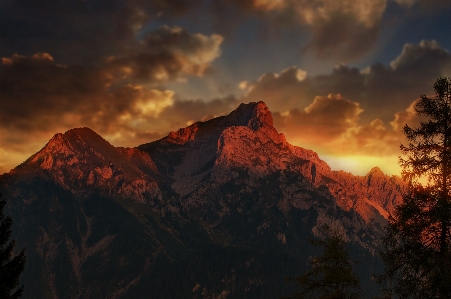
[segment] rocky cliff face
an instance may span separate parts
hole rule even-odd
[[[315,253],[306,241],[308,237],[323,237],[320,228],[325,223],[343,233],[355,258],[365,259],[360,272],[369,290],[375,289],[369,277],[377,266],[378,241],[389,214],[400,201],[405,185],[399,178],[386,176],[376,167],[365,176],[357,176],[341,171],[334,171],[312,151],[289,144],[284,135],[275,129],[270,111],[264,102],[242,104],[228,115],[182,128],[162,139],[133,148],[116,148],[88,128],[79,128],[54,136],[44,148],[8,174],[0,176],[0,191],[11,200],[7,208],[13,217],[18,245],[27,247],[28,261],[24,276],[26,295],[38,298],[138,298],[152,294],[157,298],[272,298],[291,290],[283,282],[286,276],[295,275],[305,268],[309,257]]]

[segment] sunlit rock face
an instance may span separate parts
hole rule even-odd
[[[152,158],[156,159],[160,172],[165,174],[173,180],[172,188],[181,196],[191,193],[199,187],[205,178],[218,168],[219,164],[241,163],[236,158],[240,149],[251,150],[234,141],[240,138],[254,138],[261,140],[261,145],[268,146],[266,155],[274,156],[268,142],[273,143],[286,144],[285,137],[277,132],[273,125],[272,115],[264,102],[257,103],[242,104],[227,116],[215,118],[206,122],[198,122],[186,128],[182,128],[175,132],[171,132],[168,136],[160,140],[140,146],[140,150],[147,151]],[[252,163],[243,158],[251,153],[247,152],[240,161],[247,164],[251,170],[260,171]],[[236,152],[228,156],[227,152]],[[260,170],[268,174],[267,170],[260,169]]]
[[[240,181],[248,188],[260,188],[259,184],[267,177],[277,175],[277,188],[281,194],[276,203],[280,210],[286,213],[293,207],[307,210],[318,205],[318,199],[307,194],[313,191],[326,198],[330,205],[347,212],[354,211],[359,217],[352,219],[343,219],[339,221],[327,213],[318,218],[318,224],[327,223],[348,234],[350,240],[365,243],[376,241],[374,236],[371,240],[361,240],[352,232],[371,226],[371,230],[379,234],[394,206],[400,202],[405,185],[401,179],[384,175],[379,168],[374,168],[365,176],[357,176],[341,171],[334,171],[313,151],[294,146],[287,142],[283,133],[279,133],[273,126],[272,116],[264,102],[242,104],[228,115],[204,122],[199,122],[171,133],[167,137],[155,142],[138,147],[155,158],[161,172],[165,172],[172,179],[172,188],[183,199],[181,203],[187,209],[204,205],[206,209],[224,195],[215,191],[232,182]],[[234,212],[223,203],[222,209],[216,212],[223,216]],[[372,235],[366,231],[365,236]]]
[[[241,105],[228,115],[197,123],[170,133],[164,138],[133,148],[121,148],[113,146],[89,128],[78,128],[54,136],[44,148],[8,174],[0,176],[0,192],[10,199],[7,209],[15,224],[13,233],[19,247],[27,247],[27,265],[24,272],[25,298],[147,298],[150,293],[156,298],[262,298],[262,293],[271,299],[290,292],[294,289],[284,282],[286,276],[294,276],[305,270],[310,256],[319,254],[308,243],[308,237],[326,237],[321,227],[326,224],[343,234],[350,247],[353,258],[361,260],[363,266],[359,270],[365,287],[376,289],[370,275],[380,264],[377,255],[380,237],[388,216],[401,201],[406,184],[398,178],[384,175],[379,168],[374,168],[364,177],[341,171],[334,171],[313,151],[292,145],[273,126],[272,115],[263,101]]]
[[[64,188],[76,194],[83,194],[93,191],[99,191],[111,194],[117,194],[137,201],[150,203],[155,200],[161,200],[161,193],[154,177],[158,176],[158,171],[148,154],[142,152],[134,148],[116,148],[109,143],[89,128],[75,128],[63,134],[59,133],[53,136],[46,146],[22,164],[12,171],[12,173],[22,174],[37,173],[42,176],[47,176],[51,178]]]

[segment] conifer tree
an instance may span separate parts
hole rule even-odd
[[[10,216],[5,216],[3,211],[6,201],[1,199],[1,193],[0,196],[0,298],[5,299],[15,299],[21,297],[23,290],[23,286],[19,287],[19,283],[18,279],[24,268],[25,260],[25,248],[16,256],[12,257],[13,251],[15,244],[14,240],[8,243],[11,233],[12,220]]]
[[[325,225],[322,229],[330,235],[324,240],[310,240],[311,244],[323,248],[323,254],[313,258],[311,262],[312,268],[306,273],[294,279],[301,290],[287,297],[281,297],[286,299],[290,298],[303,299],[349,299],[360,298],[360,283],[358,278],[353,271],[353,266],[359,263],[350,259],[346,244],[341,234]]]
[[[407,146],[401,145],[401,150],[405,156],[400,157],[403,178],[410,183],[409,189],[403,198],[403,204],[397,207],[386,228],[386,236],[383,241],[384,248],[380,254],[385,263],[385,273],[383,278],[394,283],[394,291],[401,299],[408,298],[431,298],[446,299],[451,298],[451,95],[451,78],[438,78],[434,86],[436,93],[435,98],[431,99],[423,95],[417,104],[415,109],[417,114],[424,118],[418,128],[404,127],[404,134],[409,142]],[[421,184],[420,179],[428,182]]]

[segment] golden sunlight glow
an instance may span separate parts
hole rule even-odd
[[[394,175],[400,176],[401,170],[400,166],[398,164],[398,156],[394,155],[390,156],[374,157],[376,156],[361,156],[357,155],[349,156],[344,156],[340,157],[336,156],[324,156],[319,153],[320,158],[326,161],[333,170],[342,170],[353,173],[355,175],[365,175],[374,167],[379,167],[385,174],[389,176]]]
[[[136,108],[140,111],[142,115],[147,116],[158,116],[163,110],[169,106],[173,105],[174,99],[174,92],[167,90],[163,91],[155,90],[147,90],[140,86],[136,86],[134,87],[142,93],[139,99],[136,103]]]
[[[115,145],[116,146],[121,146],[115,144],[119,142],[124,138],[123,130],[120,131],[112,132],[108,134],[106,134],[102,137],[104,138],[110,142],[110,143]],[[126,146],[128,146],[127,144]]]
[[[0,175],[4,173],[6,173],[20,164],[30,157],[30,156],[29,152],[22,152],[14,151],[9,149],[5,149],[0,147]]]

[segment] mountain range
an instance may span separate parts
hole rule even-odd
[[[16,250],[26,247],[27,262],[21,280],[25,287],[23,298],[275,298],[295,290],[295,285],[285,282],[285,278],[298,275],[307,269],[310,257],[318,254],[318,249],[308,243],[309,238],[325,238],[321,226],[326,224],[342,233],[348,244],[352,257],[361,261],[356,271],[361,278],[363,288],[369,297],[378,291],[370,276],[382,270],[382,264],[377,253],[388,216],[401,201],[406,185],[398,176],[386,176],[377,166],[364,176],[333,170],[313,151],[292,145],[274,128],[271,113],[263,101],[241,105],[228,115],[193,124],[170,133],[164,138],[132,148],[115,147],[89,128],[78,128],[54,135],[42,149],[8,173],[0,175],[0,191],[8,201],[5,212],[13,217],[12,238],[17,240]]]

